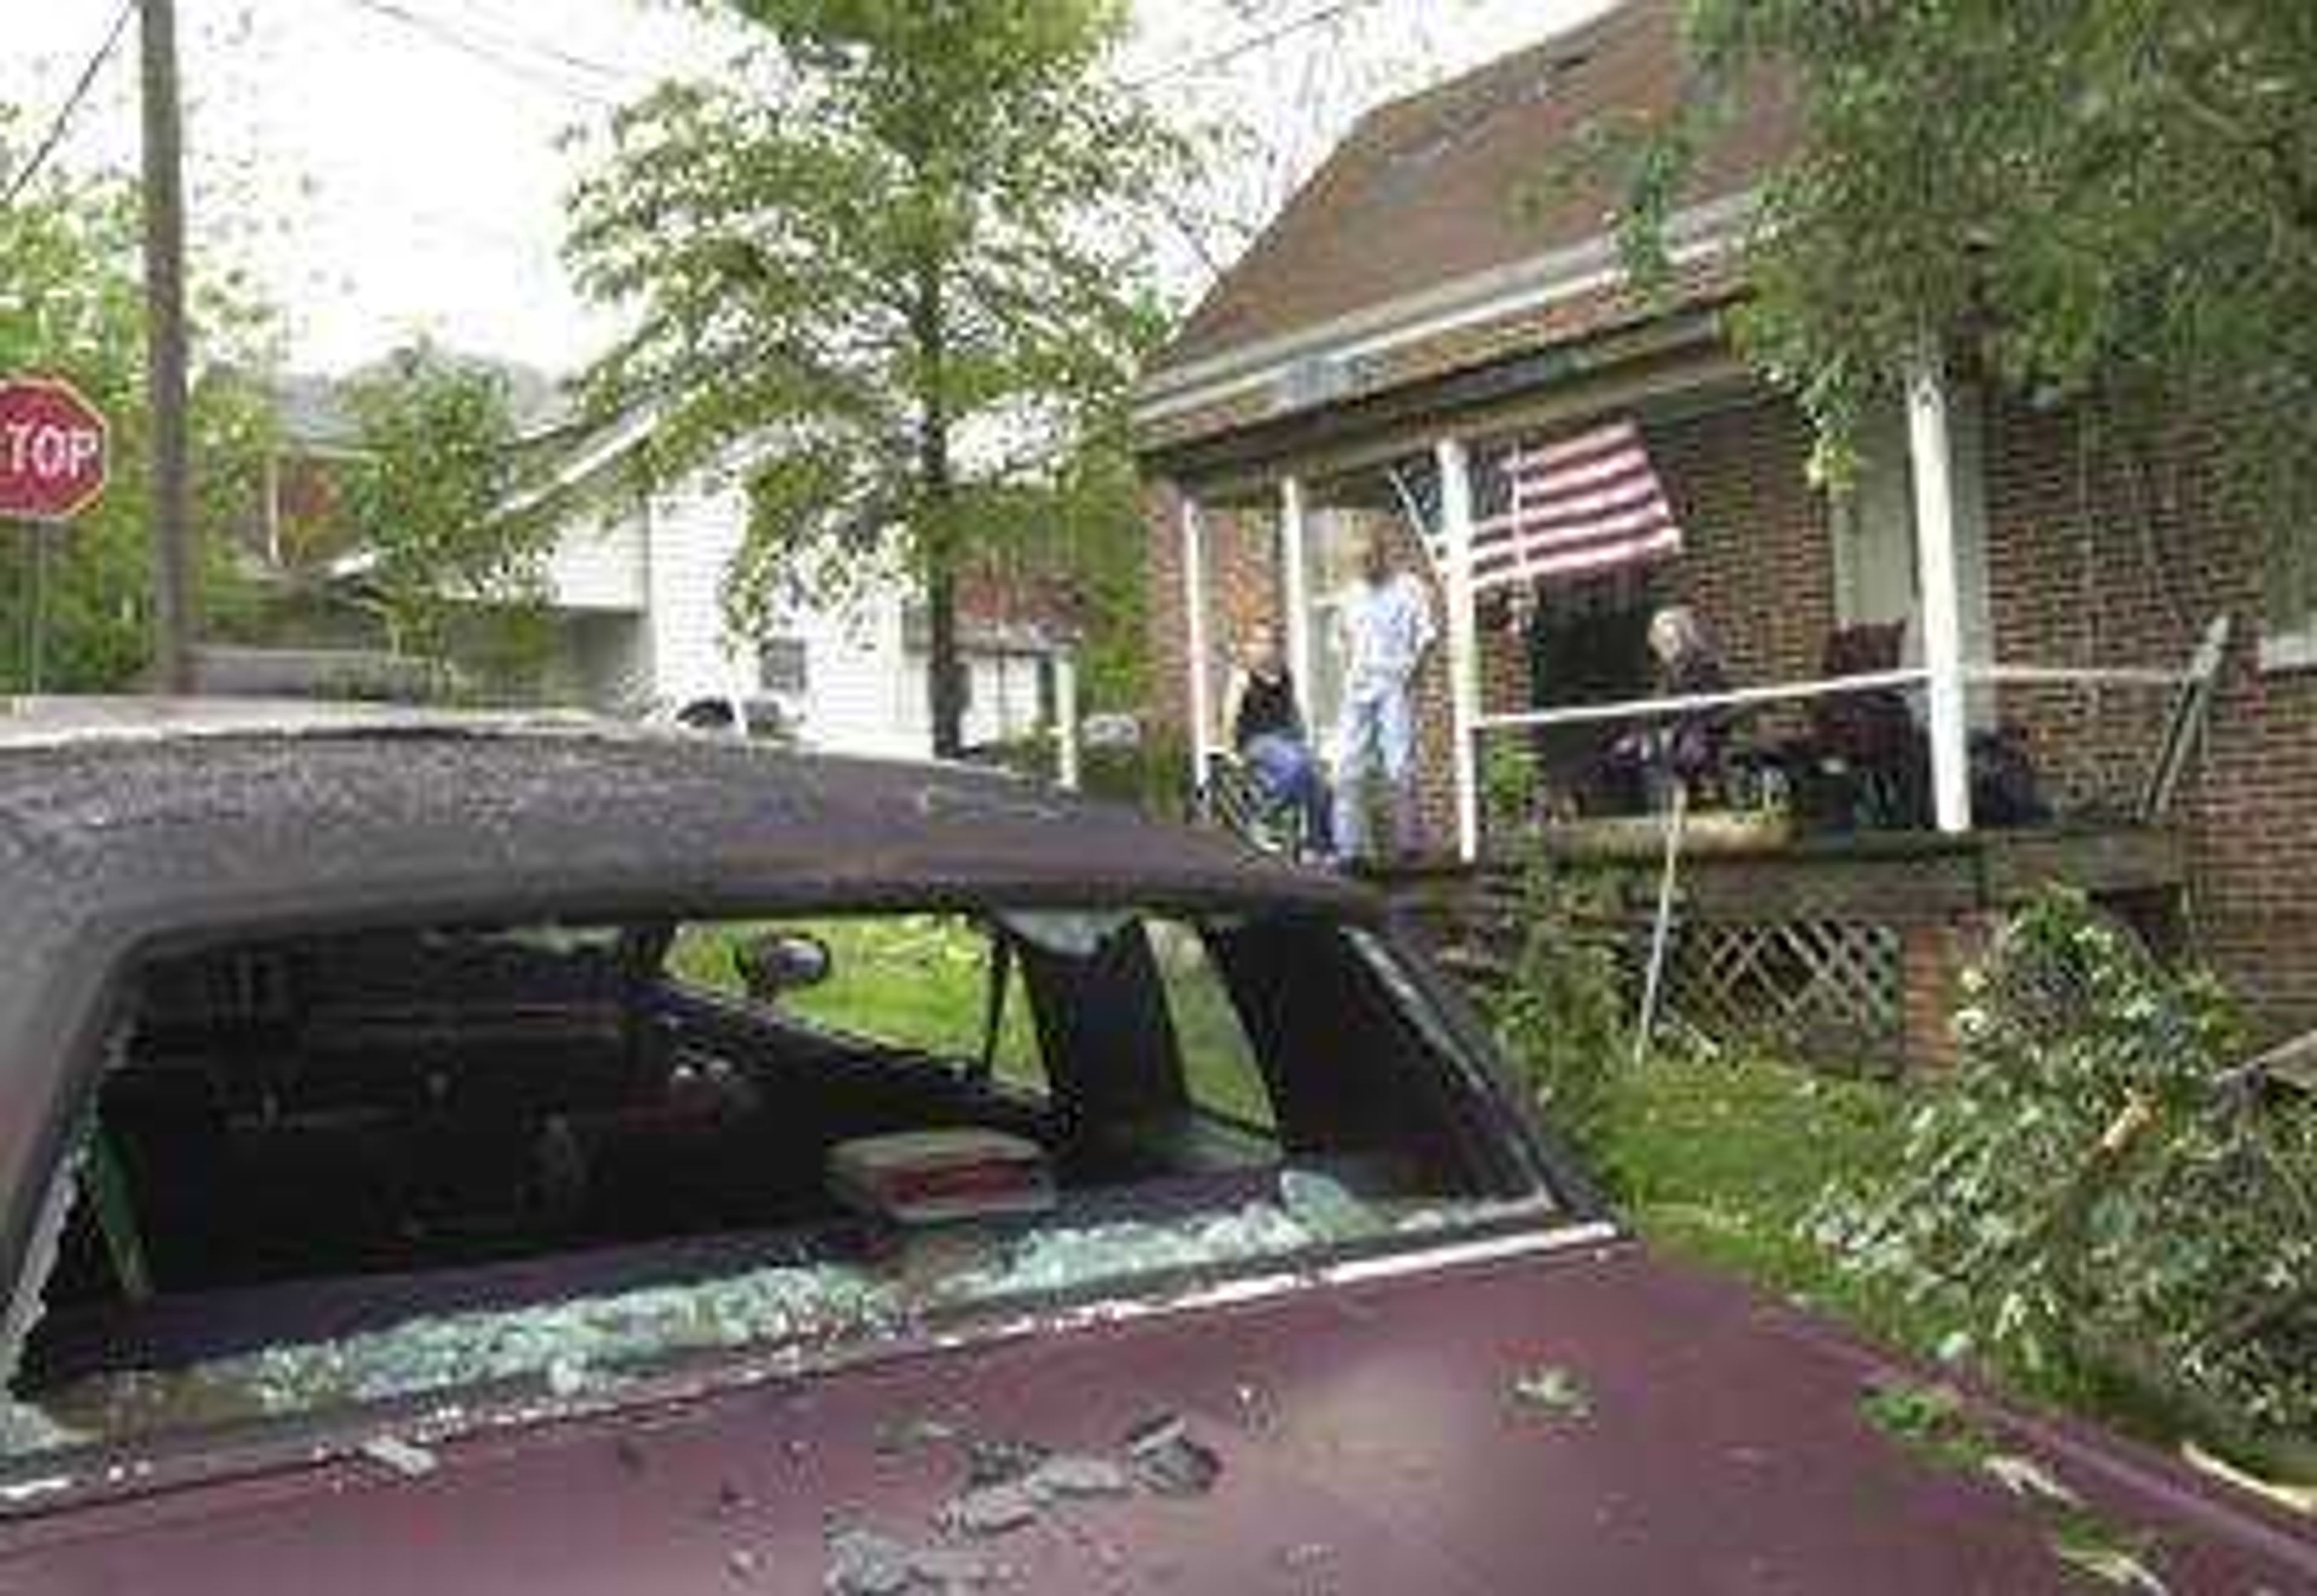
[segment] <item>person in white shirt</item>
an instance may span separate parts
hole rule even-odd
[[[1404,856],[1416,851],[1421,839],[1414,785],[1415,728],[1413,697],[1414,681],[1436,635],[1427,590],[1418,576],[1398,569],[1386,534],[1372,533],[1363,551],[1362,579],[1353,585],[1337,608],[1338,644],[1346,665],[1343,704],[1337,731],[1334,842],[1345,859],[1357,859],[1372,853],[1366,825],[1366,785],[1379,771],[1386,782],[1396,848]]]

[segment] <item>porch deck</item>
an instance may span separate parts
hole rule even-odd
[[[1856,918],[1899,923],[1946,923],[1960,915],[2001,911],[2049,883],[2073,885],[2098,901],[2122,903],[2178,892],[2187,882],[2186,846],[2175,829],[2161,825],[2084,822],[1973,832],[1960,836],[1915,830],[1794,837],[1775,826],[1709,813],[1693,817],[1686,832],[1679,872],[1681,913],[1694,921],[1744,921],[1782,918]],[[1607,870],[1652,890],[1664,850],[1664,821],[1655,816],[1549,825],[1534,832],[1530,853],[1499,847],[1477,863],[1432,857],[1376,871],[1372,879],[1397,900],[1418,910],[1462,897],[1509,909],[1516,902],[1528,861]]]
[[[1874,1069],[1942,1063],[1951,1054],[1946,1028],[1962,966],[1975,954],[1992,919],[2053,883],[2075,886],[2123,917],[2161,948],[2176,942],[2187,861],[2182,838],[2164,825],[2087,823],[1964,833],[1876,832],[1790,838],[1752,820],[1726,825],[1713,814],[1696,816],[1684,839],[1668,982],[1668,1011],[1677,1026],[1724,1046],[1761,1045]],[[1531,856],[1498,855],[1470,865],[1432,860],[1384,872],[1375,878],[1453,965],[1482,983],[1503,974],[1519,945],[1528,858],[1571,871],[1592,886],[1583,901],[1588,926],[1637,971],[1662,865],[1663,821],[1646,819],[1547,826],[1532,834]]]

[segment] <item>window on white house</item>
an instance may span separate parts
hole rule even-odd
[[[774,695],[801,696],[808,692],[810,681],[810,651],[806,640],[795,637],[775,637],[765,641],[759,650],[759,683],[763,690]]]

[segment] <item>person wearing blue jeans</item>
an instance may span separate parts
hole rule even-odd
[[[1293,807],[1300,820],[1303,850],[1324,857],[1330,853],[1328,794],[1324,774],[1307,738],[1292,673],[1288,670],[1274,633],[1259,626],[1249,635],[1239,672],[1232,681],[1227,715],[1234,744],[1259,786],[1275,802]]]
[[[1388,538],[1376,533],[1363,550],[1362,576],[1344,596],[1338,614],[1339,645],[1346,663],[1344,700],[1337,730],[1334,839],[1346,859],[1364,858],[1373,853],[1366,832],[1366,785],[1379,773],[1386,785],[1396,851],[1404,857],[1418,852],[1422,838],[1414,788],[1415,724],[1413,701],[1414,680],[1436,636],[1427,592],[1420,578],[1397,568]]]

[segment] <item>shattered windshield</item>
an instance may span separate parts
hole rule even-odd
[[[1457,1228],[1550,1211],[1446,1025],[1382,939],[1318,919],[1042,913],[917,914],[761,922],[383,933],[219,950],[148,970],[67,1181],[70,1200],[0,1419],[0,1447],[16,1455],[422,1398],[593,1399],[673,1358],[875,1343],[960,1314],[1048,1310],[1124,1291],[1167,1294],[1243,1272],[1293,1273],[1350,1250],[1410,1248]]]

